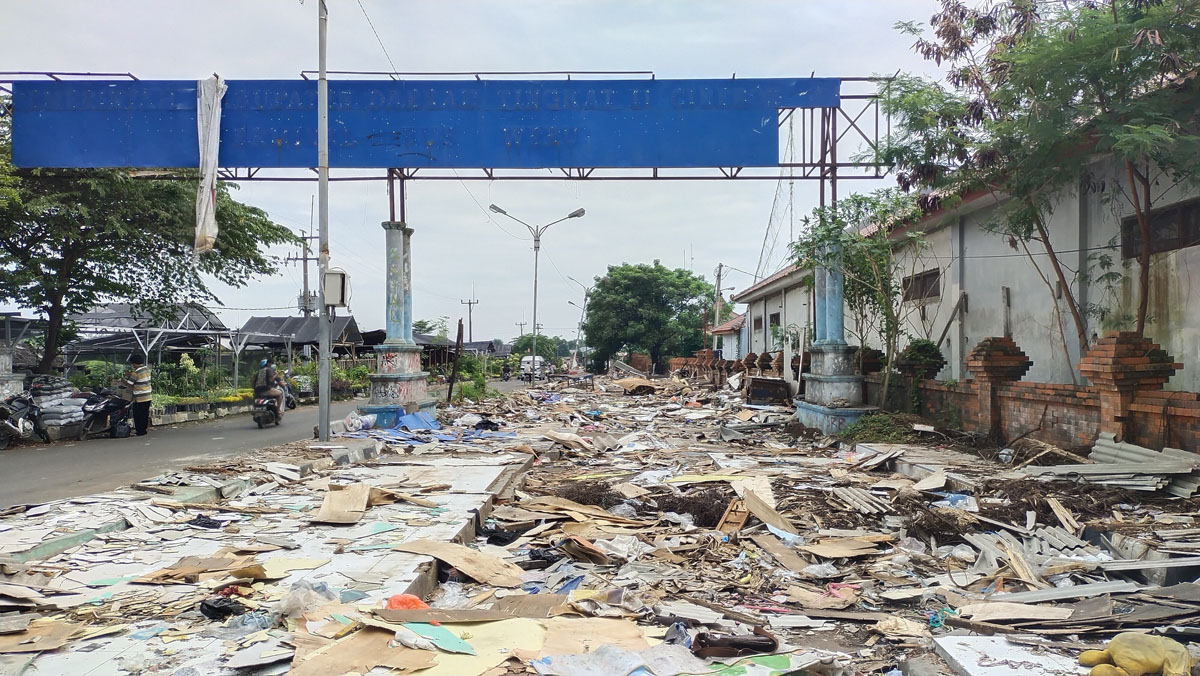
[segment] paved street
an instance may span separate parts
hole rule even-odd
[[[147,437],[122,439],[97,438],[84,442],[61,442],[48,446],[36,444],[13,447],[0,452],[0,507],[27,502],[41,502],[105,491],[149,477],[166,470],[209,461],[216,458],[312,437],[312,427],[317,423],[317,406],[302,407],[289,413],[280,426],[258,430],[248,414],[200,422],[186,423],[151,429]],[[334,402],[331,419],[341,419],[362,401]]]

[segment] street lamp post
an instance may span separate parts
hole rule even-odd
[[[568,302],[581,310],[581,314],[579,322],[579,327],[577,331],[577,350],[583,353],[583,356],[586,361],[586,351],[583,338],[584,335],[583,326],[586,316],[588,301],[593,287],[586,286],[573,277],[568,275],[567,279],[573,282],[582,288],[584,293],[583,305],[581,306],[569,300]]]
[[[531,373],[536,377],[537,365],[537,337],[538,333],[537,312],[538,267],[541,237],[549,227],[565,220],[585,216],[585,210],[581,208],[577,209],[564,217],[544,225],[535,227],[513,216],[497,205],[491,203],[489,207],[492,212],[505,216],[525,226],[529,231],[533,239],[533,247],[535,254],[533,291],[533,328]]]

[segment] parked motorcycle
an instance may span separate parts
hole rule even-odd
[[[287,410],[292,410],[297,408],[298,402],[296,395],[292,392],[288,383],[292,371],[288,370],[285,373],[283,381],[280,386],[284,394],[284,402]]]
[[[252,412],[252,417],[260,429],[272,424],[279,425],[281,421],[281,413],[279,410],[277,401],[275,397],[255,397]]]
[[[77,434],[77,439],[82,441],[91,436],[106,433],[111,438],[125,438],[131,434],[131,408],[132,402],[121,397],[119,393],[106,388],[101,388],[88,397],[83,407],[84,416]]]
[[[36,434],[44,442],[50,441],[47,431],[41,420],[40,408],[33,401],[32,396],[27,392],[12,395],[0,403],[0,451],[6,448],[15,440],[27,439]]]

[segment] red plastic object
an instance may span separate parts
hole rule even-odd
[[[406,610],[427,609],[431,607],[413,594],[398,594],[388,598],[386,608],[390,610]]]

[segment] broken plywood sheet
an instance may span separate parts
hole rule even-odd
[[[357,483],[344,486],[331,485],[326,493],[320,509],[312,519],[313,523],[323,523],[340,525],[357,523],[363,516],[367,508],[372,489],[370,485],[363,483]]]
[[[556,617],[540,621],[545,627],[545,643],[537,654],[520,651],[513,651],[521,658],[527,660],[559,655],[566,655],[591,652],[604,645],[610,645],[627,650],[640,651],[648,649],[650,645],[646,640],[641,627],[630,620],[610,618],[594,618]]]
[[[756,517],[764,523],[794,535],[799,533],[794,526],[781,514],[772,507],[753,490],[745,490],[743,498],[746,508]]]
[[[391,546],[394,550],[431,556],[447,563],[465,574],[482,583],[503,587],[516,587],[521,584],[524,571],[513,563],[501,559],[454,543],[428,540],[418,540]]]
[[[772,535],[765,534],[752,536],[751,540],[770,555],[783,566],[794,572],[799,572],[810,564]]]

